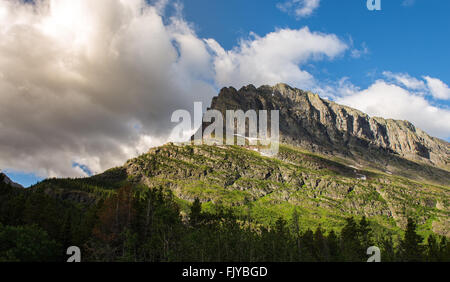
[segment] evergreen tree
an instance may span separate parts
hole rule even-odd
[[[195,226],[199,224],[201,220],[201,213],[202,207],[199,198],[195,198],[195,199],[191,207],[190,212],[189,219],[190,217],[190,224],[193,226]]]
[[[0,262],[54,262],[61,259],[61,245],[49,237],[47,233],[36,225],[26,226],[3,226],[0,222]]]
[[[407,226],[404,238],[401,242],[400,250],[401,252],[401,257],[403,261],[412,262],[421,261],[423,257],[423,247],[421,244],[423,239],[417,232],[417,228],[416,224],[412,218],[408,218],[407,222]]]
[[[310,262],[315,261],[314,252],[314,233],[309,229],[302,235],[301,240],[301,248],[302,260]]]
[[[372,228],[369,221],[364,217],[358,223],[350,217],[339,235],[331,230],[326,237],[321,225],[314,232],[310,230],[302,233],[300,229],[301,220],[295,208],[292,214],[292,218],[288,225],[282,216],[272,224],[266,225],[251,219],[250,209],[237,214],[235,209],[216,203],[210,213],[202,210],[200,200],[196,199],[192,205],[188,216],[182,212],[172,193],[162,188],[105,186],[99,181],[81,180],[48,180],[46,185],[38,189],[16,189],[0,183],[0,260],[13,261],[63,261],[67,258],[63,253],[69,244],[82,247],[83,261],[196,261],[202,262],[219,261],[253,262],[264,261],[366,261],[367,246],[376,245],[382,249],[382,261],[450,261],[450,247],[445,236],[439,239],[434,235],[429,236],[424,247],[422,239],[417,233],[415,223],[410,219],[404,237],[398,242],[393,240],[392,234]],[[57,198],[43,192],[53,184],[62,189],[84,191],[83,195],[96,196],[75,204],[71,199]],[[37,238],[41,245],[35,244]]]
[[[301,255],[300,249],[300,242],[301,240],[300,235],[299,216],[296,208],[294,208],[292,216],[292,232],[294,237],[295,247],[293,251],[294,252],[294,256],[297,260],[300,259]]]
[[[435,236],[431,234],[431,235],[428,236],[427,243],[427,260],[431,262],[434,262],[439,261],[440,257],[440,250],[439,245],[437,241]]]
[[[350,262],[352,261],[359,262],[363,262],[366,254],[363,250],[361,243],[359,239],[359,228],[355,221],[353,217],[351,217],[346,220],[346,224],[341,232],[341,249],[344,262],[345,261]]]
[[[339,239],[334,230],[331,230],[327,237],[327,243],[329,251],[329,261],[335,262],[340,260],[340,254]]]
[[[363,251],[373,245],[372,234],[372,230],[371,230],[369,221],[367,220],[365,216],[363,216],[359,224],[358,233],[360,240],[362,249],[360,250]]]
[[[319,225],[314,234],[314,255],[317,261],[329,261],[330,257],[329,256],[329,251],[327,243],[325,238],[323,234],[323,231],[320,225]]]
[[[447,262],[449,262],[450,260],[450,245],[447,240],[447,237],[443,236],[442,235],[439,245],[440,261]]]
[[[289,234],[287,229],[286,226],[286,221],[281,217],[279,217],[275,224],[275,226],[272,239],[273,241],[273,253],[275,257],[275,261],[283,262],[284,261],[288,261],[289,245],[289,237],[288,239]]]
[[[386,235],[381,241],[381,256],[382,254],[381,260],[384,262],[392,262],[396,260],[395,252],[394,248],[394,244],[391,236],[390,235]]]

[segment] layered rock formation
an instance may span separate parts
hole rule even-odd
[[[263,156],[253,150],[238,146],[200,146],[168,144],[164,146],[152,149],[147,153],[129,161],[122,167],[111,170],[94,178],[101,179],[111,179],[121,174],[122,180],[152,188],[163,188],[171,190],[178,199],[190,203],[196,198],[205,203],[218,203],[234,207],[238,210],[249,210],[253,217],[261,222],[267,222],[280,216],[289,216],[291,208],[295,206],[301,208],[302,212],[301,218],[313,224],[323,216],[334,225],[339,225],[345,217],[352,215],[364,215],[389,228],[396,226],[405,227],[407,216],[414,216],[421,225],[432,220],[432,230],[439,234],[450,236],[448,215],[450,211],[450,190],[446,187],[412,181],[407,179],[374,171],[354,168],[340,161],[307,152],[292,146],[282,145],[276,158]]]
[[[250,85],[237,90],[233,88],[223,88],[218,96],[213,99],[211,108],[221,111],[225,117],[226,110],[280,110],[280,136],[282,143],[299,146],[312,151],[349,158],[360,164],[370,163],[378,169],[382,169],[389,173],[399,173],[405,176],[416,176],[424,179],[429,178],[436,180],[444,178],[444,184],[449,183],[450,149],[449,143],[429,135],[409,122],[372,117],[360,111],[320,98],[318,95],[293,88],[285,84],[278,84],[274,86],[263,86],[259,88]],[[426,166],[427,173],[417,163]]]

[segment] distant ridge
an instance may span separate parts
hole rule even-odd
[[[0,182],[2,182],[12,186],[12,187],[19,188],[24,188],[23,186],[19,184],[14,182],[5,174],[1,171],[0,172]]]

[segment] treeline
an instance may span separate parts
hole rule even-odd
[[[65,252],[69,246],[79,246],[82,252],[82,261],[174,262],[178,261],[201,262],[217,262],[221,261],[244,262],[268,261],[273,262],[304,261],[366,261],[369,257],[366,253],[368,247],[377,246],[381,249],[381,261],[450,261],[450,245],[445,237],[431,236],[426,240],[417,234],[415,222],[410,219],[404,237],[399,240],[385,234],[377,234],[369,221],[365,218],[358,220],[348,218],[345,227],[338,233],[333,231],[327,232],[320,227],[315,230],[300,231],[301,223],[298,214],[294,213],[288,222],[280,218],[273,226],[263,227],[247,218],[239,218],[229,209],[217,205],[215,213],[204,212],[198,199],[193,203],[188,215],[181,215],[179,206],[170,192],[162,189],[134,189],[128,186],[121,188],[112,196],[89,206],[85,206],[56,199],[45,194],[42,190],[36,191],[21,190],[0,184],[0,261],[63,261],[67,259]]]
[[[0,182],[0,261],[64,261],[67,257],[65,253],[68,246],[77,245],[82,245],[91,237],[91,231],[97,223],[97,205],[89,207],[75,204],[46,195],[42,189],[37,191],[15,188]]]

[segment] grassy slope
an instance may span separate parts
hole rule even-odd
[[[92,178],[72,180],[46,180],[33,188],[50,188],[60,194],[64,191],[81,191],[90,197],[106,196],[114,192],[114,188],[129,183],[134,185],[154,187],[163,186],[172,189],[183,211],[187,211],[190,201],[197,197],[203,202],[204,209],[214,211],[214,204],[230,206],[239,214],[250,217],[259,224],[272,224],[279,216],[289,220],[295,208],[300,216],[302,229],[315,228],[320,224],[325,229],[340,229],[346,217],[366,215],[382,229],[400,234],[407,215],[415,217],[420,222],[420,232],[426,236],[433,228],[442,234],[449,234],[449,208],[450,192],[449,187],[417,182],[402,177],[390,175],[368,168],[360,168],[356,170],[343,160],[319,155],[288,146],[281,146],[278,159],[265,157],[250,149],[236,146],[227,147],[209,146],[178,146],[170,144],[131,160],[122,168],[115,168]],[[368,180],[357,179],[364,174]]]

